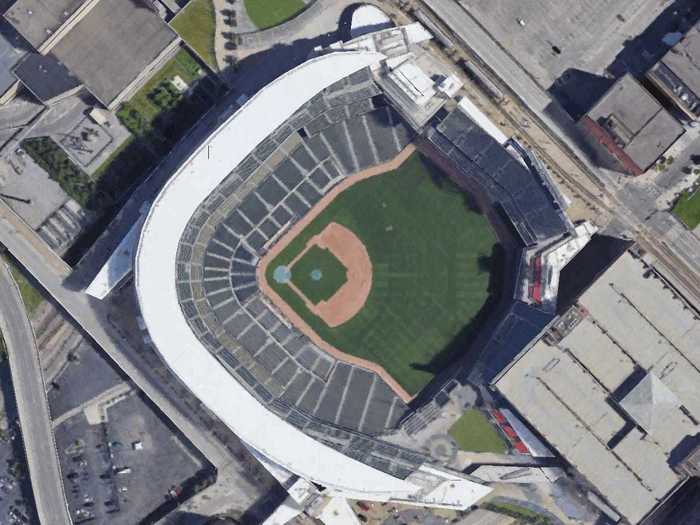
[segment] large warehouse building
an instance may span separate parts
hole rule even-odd
[[[516,362],[496,383],[497,388],[546,439],[631,523],[637,523],[668,498],[688,477],[685,466],[691,460],[699,438],[700,402],[697,386],[700,382],[700,356],[697,343],[700,338],[700,321],[696,312],[668,287],[662,278],[641,260],[626,252],[579,298],[567,330],[556,339],[539,342]]]

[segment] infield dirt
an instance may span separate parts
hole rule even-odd
[[[319,346],[338,358],[381,373],[383,379],[410,398],[467,351],[480,323],[479,314],[487,303],[496,236],[488,220],[475,206],[472,199],[433,162],[409,147],[391,162],[346,178],[283,235],[258,265],[258,280],[262,289],[285,317]],[[367,251],[371,268],[371,284],[368,297],[347,297],[349,311],[338,313],[328,311],[327,315],[342,315],[342,323],[331,327],[292,287],[273,279],[276,266],[287,266],[333,222],[350,230]],[[329,299],[340,289],[342,279],[329,279],[313,302]],[[304,270],[308,276],[315,267],[305,258]],[[307,290],[320,291],[308,280],[304,284]],[[319,267],[324,263],[319,254]]]

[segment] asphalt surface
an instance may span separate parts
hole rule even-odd
[[[3,262],[0,267],[0,325],[7,348],[30,477],[32,484],[39,519],[42,524],[72,523],[65,500],[61,472],[55,447],[50,415],[35,339],[18,289],[7,267]]]
[[[530,75],[526,72],[509,56],[507,52],[492,41],[488,34],[468,12],[458,3],[453,0],[432,0],[425,3],[459,38],[475,51],[482,60],[498,73],[507,72],[507,78],[504,78],[513,91],[523,98],[534,111],[543,111],[551,102],[550,98]]]
[[[64,310],[110,357],[114,362],[163,412],[219,472],[218,479],[225,480],[230,488],[229,501],[232,506],[243,509],[250,507],[261,495],[241,465],[211,433],[193,423],[191,412],[178,393],[166,386],[153,368],[143,361],[136,350],[114,327],[107,317],[107,305],[86,295],[82,290],[67,287],[64,282],[71,269],[4,203],[0,201],[0,241]]]
[[[599,217],[607,215],[607,219],[613,219],[616,234],[634,238],[671,280],[691,301],[700,302],[700,280],[697,275],[697,261],[700,250],[700,241],[666,213],[657,213],[643,223],[611,187],[609,178],[589,160],[576,139],[578,133],[571,117],[543,91],[537,84],[478,24],[459,4],[451,0],[432,0],[421,4],[447,27],[472,57],[476,55],[481,67],[488,65],[487,71],[490,77],[498,77],[518,103],[501,106],[506,114],[519,116],[521,129],[526,129],[530,140],[543,148],[537,153],[544,154],[544,160],[559,167],[561,176],[566,182]],[[543,140],[537,136],[543,133],[547,138]]]
[[[54,422],[63,415],[90,402],[96,397],[122,383],[123,379],[99,351],[83,340],[77,348],[72,351],[73,358],[65,365],[53,380],[54,387],[48,393],[50,408],[54,418]]]

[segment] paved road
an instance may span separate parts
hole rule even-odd
[[[179,394],[166,385],[154,369],[145,362],[127,340],[120,334],[108,320],[107,305],[86,295],[83,291],[69,288],[64,283],[67,272],[66,264],[4,203],[0,201],[0,241],[65,311],[110,357],[194,445],[218,471],[219,479],[227,480],[232,507],[247,509],[261,494],[241,465],[211,433],[193,423],[194,416]]]
[[[153,200],[168,179],[191,152],[209,136],[237,107],[235,102],[240,95],[252,96],[275,78],[303,62],[316,45],[327,45],[338,40],[337,30],[341,13],[350,5],[355,4],[357,0],[316,0],[320,10],[313,6],[304,15],[305,25],[282,24],[275,39],[270,39],[268,32],[255,33],[263,42],[262,47],[245,48],[246,59],[240,61],[236,70],[226,70],[221,76],[230,80],[232,88],[199,120],[134,192],[108,227],[76,266],[70,278],[75,287],[86,287],[138,218],[144,204]],[[395,6],[384,6],[400,22],[407,22],[406,15],[399,12]],[[376,0],[369,2],[379,4]]]
[[[431,0],[423,3],[431,10],[470,48],[493,70],[503,78],[515,93],[522,97],[534,112],[543,111],[551,103],[551,99],[528,73],[521,68],[507,52],[492,40],[490,36],[480,24],[457,2],[453,0]]]
[[[0,262],[0,326],[7,348],[12,376],[12,381],[16,399],[31,483],[38,515],[41,523],[47,525],[72,523],[65,498],[62,477],[55,445],[47,399],[35,339],[18,289],[6,264]]]
[[[145,206],[154,200],[165,183],[179,166],[211,133],[236,107],[234,100],[241,94],[240,89],[227,94],[210,110],[195,125],[172,149],[170,154],[164,158],[141,184],[137,187],[106,229],[73,269],[68,268],[66,275],[70,274],[70,285],[77,289],[86,287],[139,218]]]
[[[517,106],[528,109],[530,116],[526,120],[538,120],[523,126],[522,134],[534,138],[534,143],[543,148],[539,152],[547,151],[553,165],[558,165],[568,182],[577,187],[576,193],[585,189],[583,184],[594,183],[599,189],[582,191],[584,202],[595,206],[615,219],[620,231],[631,236],[656,259],[656,263],[666,268],[675,285],[683,289],[691,300],[700,304],[700,284],[697,261],[700,257],[700,241],[676,222],[666,213],[655,213],[650,220],[641,220],[635,213],[635,207],[630,208],[624,199],[625,195],[618,195],[610,178],[590,162],[573,138],[577,136],[574,122],[513,59],[469,14],[461,5],[453,0],[421,0],[421,5],[434,14],[457,38],[470,55],[476,55],[493,77],[500,78],[501,82],[521,103],[504,105],[499,110],[512,114]],[[532,133],[540,129],[550,136],[551,141],[538,140]]]

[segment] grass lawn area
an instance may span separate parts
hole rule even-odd
[[[317,304],[321,301],[329,300],[347,280],[347,270],[341,262],[328,250],[314,245],[292,266],[292,283],[298,287],[313,304]],[[320,272],[320,275],[315,275],[315,272]]]
[[[305,3],[301,0],[245,0],[244,3],[248,16],[258,29],[266,29],[280,24],[293,17],[305,8]]]
[[[695,229],[700,223],[700,189],[696,189],[693,193],[687,191],[682,194],[681,195],[674,206],[672,212],[691,230]]]
[[[496,238],[486,218],[468,207],[464,196],[442,172],[415,153],[398,169],[357,183],[339,195],[268,265],[266,278],[273,288],[326,341],[343,351],[379,363],[411,394],[417,393],[438,373],[464,351],[476,328],[473,321],[489,297],[490,261]],[[332,221],[351,229],[366,246],[373,266],[373,284],[365,306],[354,318],[335,328],[330,328],[306,308],[302,300],[288,285],[274,282],[272,275],[276,266],[289,264],[304,248],[309,239],[320,232]]]
[[[461,450],[473,452],[483,452],[504,453],[506,450],[506,445],[496,430],[491,424],[486,416],[477,410],[471,408],[458,420],[457,420],[449,430],[449,434],[457,443]]]
[[[489,502],[483,505],[483,508],[490,511],[502,514],[521,520],[517,523],[529,523],[535,525],[550,525],[552,522],[550,518],[527,508],[519,505],[504,502],[494,503]]]
[[[155,74],[128,102],[124,103],[117,114],[124,124],[136,135],[144,134],[156,118],[163,112],[173,108],[179,101],[182,96],[177,92],[171,82],[177,75],[185,82],[190,85],[201,76],[203,72],[194,57],[186,49],[182,49]]]
[[[217,68],[214,49],[215,28],[215,12],[212,0],[191,0],[189,4],[174,19],[171,24],[173,28],[201,57],[209,66],[216,70]]]
[[[10,268],[13,277],[17,284],[23,301],[28,314],[30,316],[35,313],[35,312],[44,299],[40,292],[35,288],[16,265],[11,260],[5,259],[5,261]]]

